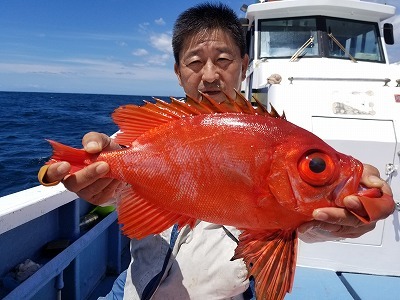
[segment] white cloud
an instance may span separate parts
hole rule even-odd
[[[164,20],[162,19],[164,18],[158,18],[160,19],[156,19],[154,22],[158,25],[162,26],[166,24]]]
[[[150,37],[150,42],[153,47],[160,51],[167,53],[172,53],[172,44],[171,46],[172,37],[170,34],[164,33],[160,33],[162,34],[154,34],[151,36]]]
[[[0,63],[0,73],[10,73],[25,74],[29,73],[46,74],[60,75],[65,74],[79,74],[71,69],[71,68],[61,65],[42,64],[16,63]]]
[[[80,93],[93,93],[139,95],[148,95],[152,96],[163,95],[182,95],[182,91],[180,87],[177,83],[173,68],[147,65],[140,66],[136,65],[125,66],[120,63],[101,64],[97,65],[95,61],[87,62],[92,64],[90,65],[72,66],[66,67],[61,64],[57,66],[42,64],[44,65],[36,64],[32,65],[22,64],[10,64],[6,66],[0,63],[0,86],[2,90],[19,91],[57,92]],[[73,70],[77,73],[69,76],[61,76],[64,72]],[[3,72],[6,68],[15,72]],[[51,72],[39,72],[44,70],[51,70]],[[27,68],[29,72],[24,74]]]
[[[126,65],[118,61],[109,61],[80,58],[61,60],[56,63],[34,63],[30,64],[26,63],[0,63],[0,74],[14,74],[22,76],[32,74],[37,74],[34,76],[40,76],[45,75],[55,77],[62,77],[65,81],[68,78],[74,79],[83,77],[88,78],[101,78],[139,80],[154,80],[154,73],[160,79],[174,79],[175,77],[172,67],[168,68],[163,67],[168,58],[167,54],[155,56],[146,64],[141,65],[137,64]]]
[[[142,23],[138,25],[140,30],[143,31],[147,32],[145,31],[147,31],[150,24],[147,22],[143,23]]]
[[[119,45],[121,47],[126,47],[128,44],[127,43],[123,41],[119,41],[118,43],[117,41],[117,45]]]
[[[132,55],[137,56],[145,56],[149,54],[147,50],[140,48],[141,49],[137,49],[133,51],[132,50]]]
[[[156,65],[163,66],[167,65],[167,62],[169,66],[171,64],[167,61],[170,59],[170,55],[168,54],[163,54],[161,55],[155,55],[150,57],[147,62],[152,65]]]

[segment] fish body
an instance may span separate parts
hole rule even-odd
[[[145,133],[134,141],[131,147],[117,152],[107,152],[100,154],[97,160],[104,160],[112,167],[109,176],[131,184],[136,193],[152,203],[166,210],[174,211],[178,207],[181,214],[219,224],[233,225],[241,228],[268,229],[294,228],[305,221],[310,220],[313,209],[326,206],[335,206],[333,194],[339,183],[351,181],[347,194],[356,193],[362,169],[361,163],[350,157],[338,153],[314,135],[284,120],[265,116],[225,113],[227,114],[208,114],[185,118],[167,124],[156,130]],[[297,165],[310,151],[323,153],[332,160],[334,166],[330,185],[310,186],[300,179],[299,171]],[[282,187],[294,185],[292,189],[283,191]],[[303,193],[294,193],[303,188]]]
[[[217,224],[231,225],[243,230],[234,258],[243,258],[251,276],[255,277],[257,299],[282,299],[292,286],[296,261],[297,227],[312,219],[313,210],[320,207],[343,206],[343,197],[357,193],[363,168],[359,161],[335,150],[313,134],[277,116],[272,116],[261,105],[256,109],[238,94],[238,99],[219,104],[205,95],[202,103],[189,97],[186,103],[174,100],[169,104],[158,100],[156,104],[148,103],[143,106],[128,105],[118,108],[112,116],[122,131],[115,140],[128,148],[92,154],[51,141],[54,150],[51,162],[66,160],[77,169],[97,161],[106,161],[110,166],[109,177],[128,183],[130,187],[122,193],[118,209],[119,217],[123,232],[131,238],[142,238],[150,234],[156,234],[177,223],[181,226],[188,224],[193,226],[198,219]],[[369,196],[376,196],[372,191]]]

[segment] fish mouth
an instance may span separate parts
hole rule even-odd
[[[351,175],[341,181],[336,187],[332,193],[332,197],[336,205],[340,207],[345,207],[343,200],[346,196],[354,194],[358,192],[361,187],[360,182],[363,170],[363,165],[352,157],[353,165],[353,171]]]

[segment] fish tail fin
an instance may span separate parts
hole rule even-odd
[[[98,154],[91,154],[82,149],[77,149],[63,144],[52,140],[47,140],[53,148],[53,152],[51,157],[47,164],[51,164],[56,162],[65,161],[71,164],[71,174],[87,166],[96,161]]]
[[[239,258],[243,258],[246,264],[248,271],[248,277],[252,276],[255,280],[255,289],[257,299],[265,300],[267,299],[280,300],[284,299],[285,295],[292,289],[296,264],[297,254],[297,231],[284,231],[280,230],[275,232],[256,231],[244,230],[239,237],[239,244],[235,251],[234,259]]]

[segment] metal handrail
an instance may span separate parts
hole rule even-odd
[[[9,293],[4,299],[29,299],[43,288],[48,283],[55,278],[62,281],[59,284],[61,290],[63,285],[63,271],[94,241],[117,220],[117,213],[114,211],[107,216],[94,227],[85,234],[79,238],[65,250],[59,254],[43,266],[31,276]],[[116,270],[119,272],[122,270]]]
[[[287,77],[290,82],[290,84],[292,84],[294,80],[300,80],[319,81],[352,81],[357,82],[361,81],[368,82],[384,82],[384,86],[388,86],[388,83],[392,80],[388,78],[381,79],[377,78],[339,78],[321,77]]]

